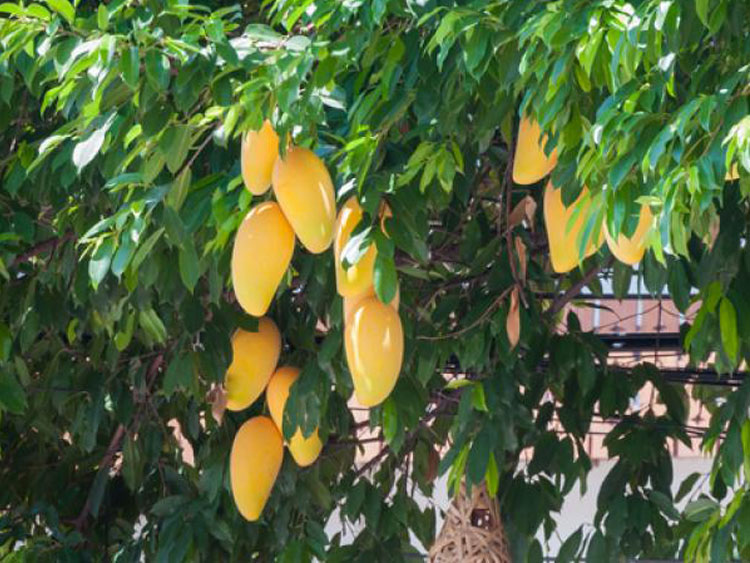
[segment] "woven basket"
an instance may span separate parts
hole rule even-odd
[[[484,484],[472,487],[471,499],[467,496],[465,487],[462,483],[460,491],[447,512],[442,529],[429,553],[429,563],[463,562],[468,563],[512,563],[509,548],[502,524],[497,500],[489,495]]]

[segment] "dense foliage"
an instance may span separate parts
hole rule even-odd
[[[0,450],[0,559],[11,561],[131,561],[310,560],[395,560],[409,549],[409,530],[428,547],[434,535],[434,508],[421,509],[412,499],[415,486],[429,496],[436,471],[449,473],[450,484],[486,482],[499,499],[517,561],[539,561],[555,528],[554,511],[592,467],[582,443],[595,415],[620,420],[604,441],[615,464],[599,493],[597,519],[565,540],[558,560],[680,556],[690,560],[750,559],[750,387],[695,392],[712,416],[702,444],[716,454],[708,497],[694,494],[697,476],[690,476],[679,494],[695,496],[682,513],[676,510],[668,438],[687,440],[684,387],[671,385],[648,363],[624,374],[607,367],[607,347],[561,311],[587,285],[598,292],[600,275],[611,277],[618,293],[638,274],[654,295],[667,288],[681,312],[700,302],[695,322],[684,327],[684,344],[694,363],[711,362],[721,374],[736,370],[750,353],[750,249],[745,247],[750,189],[750,6],[743,0],[526,0],[298,0],[192,5],[176,0],[47,1],[0,3]],[[261,523],[248,524],[238,515],[228,489],[227,458],[237,425],[265,408],[261,402],[218,423],[211,411],[230,358],[232,331],[255,324],[234,302],[229,273],[232,236],[253,202],[240,179],[239,137],[269,116],[282,137],[317,150],[334,176],[339,203],[355,191],[368,215],[360,233],[361,248],[377,243],[376,284],[387,295],[399,282],[407,350],[400,381],[388,401],[370,412],[370,424],[388,446],[364,469],[352,465],[359,431],[346,404],[352,390],[343,354],[341,300],[335,293],[333,256],[296,250],[292,268],[270,311],[286,339],[282,362],[305,368],[291,395],[294,427],[319,428],[328,443],[316,465],[300,470],[287,458]],[[657,218],[646,258],[635,270],[612,262],[606,247],[567,276],[551,274],[541,210],[542,186],[516,187],[508,174],[520,114],[535,116],[560,154],[552,179],[570,203],[587,184],[593,204],[580,248],[607,222],[612,233],[633,233],[640,203],[649,203]],[[350,547],[325,537],[323,526],[336,509],[345,521],[367,523]],[[653,382],[667,411],[628,412],[629,399],[647,382]],[[194,451],[194,464],[185,462],[171,420],[175,418]],[[383,199],[393,211],[385,238],[375,217]],[[739,181],[724,181],[733,164],[739,165]],[[518,464],[526,448],[534,448],[531,464]],[[446,379],[446,365],[461,368]]]

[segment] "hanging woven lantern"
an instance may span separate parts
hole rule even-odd
[[[467,496],[464,484],[447,512],[443,526],[429,554],[429,563],[453,563],[459,561],[465,563],[513,563],[500,517],[499,507],[496,499],[490,496],[484,484],[472,487],[471,497]]]

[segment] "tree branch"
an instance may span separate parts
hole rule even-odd
[[[433,336],[427,336],[421,335],[415,336],[417,340],[433,341],[454,338],[466,333],[467,332],[480,325],[491,315],[509,293],[514,286],[506,288],[500,295],[498,295],[495,299],[477,319],[469,325],[455,331],[445,334]]]
[[[557,297],[547,311],[550,316],[554,315],[564,308],[570,301],[579,295],[582,288],[592,281],[595,276],[603,269],[611,266],[615,258],[611,257],[608,260],[592,268],[577,282],[572,286],[563,294]]]
[[[70,240],[75,240],[75,235],[72,230],[68,230],[61,236],[48,239],[37,244],[25,252],[17,256],[9,266],[12,267],[24,262],[26,262],[35,257],[46,252],[55,250],[60,245]]]
[[[424,416],[416,427],[409,432],[404,441],[404,446],[401,451],[396,452],[402,455],[408,455],[416,444],[418,432],[423,428],[430,428],[427,424],[430,420],[435,418],[448,411],[452,404],[452,397],[442,394],[438,394],[435,408]],[[384,457],[393,452],[388,445],[384,445],[382,449],[372,458],[366,462],[363,466],[356,470],[355,476],[359,477],[366,473],[381,461]]]
[[[127,429],[123,424],[119,424],[112,436],[108,447],[98,465],[97,476],[102,472],[109,471],[116,455],[122,448],[124,439],[127,433]],[[91,513],[93,488],[89,492],[85,503],[81,511],[77,517],[70,522],[79,532],[85,527],[88,516]],[[154,358],[149,367],[147,374],[147,387],[151,388],[164,359],[164,353],[162,352]],[[132,431],[135,431],[140,421],[141,410],[139,409],[134,415]],[[96,476],[93,482],[96,483]]]

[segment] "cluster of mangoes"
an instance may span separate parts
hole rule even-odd
[[[588,196],[588,188],[584,187],[576,201],[567,208],[563,203],[561,190],[553,186],[549,180],[544,195],[544,217],[548,237],[551,263],[554,271],[558,273],[565,273],[575,268],[579,263],[578,238],[584,228],[590,212],[591,201]],[[525,185],[536,183],[549,174],[557,164],[557,153],[555,148],[548,157],[544,149],[548,137],[542,135],[539,124],[527,118],[523,118],[520,124],[513,165],[513,179],[515,183]],[[585,257],[595,254],[606,239],[609,249],[618,260],[629,265],[634,265],[642,259],[646,249],[646,238],[653,221],[653,215],[648,205],[641,205],[639,222],[632,236],[628,237],[620,233],[617,239],[610,235],[605,220],[598,239],[590,241],[585,251]],[[578,216],[571,223],[574,213]]]
[[[357,399],[363,406],[374,406],[385,400],[394,387],[401,369],[404,340],[398,309],[398,295],[387,306],[378,299],[374,291],[373,273],[377,248],[372,244],[356,264],[341,264],[341,253],[364,215],[355,196],[351,197],[342,207],[337,219],[333,183],[324,163],[308,148],[288,146],[283,157],[279,153],[279,137],[268,120],[259,130],[247,133],[242,139],[241,166],[244,185],[253,195],[262,196],[272,187],[276,201],[269,200],[252,207],[237,231],[232,254],[231,269],[235,297],[244,311],[259,318],[257,332],[238,330],[232,339],[233,359],[226,375],[227,408],[236,411],[245,409],[257,400],[265,390],[270,417],[257,416],[245,422],[235,436],[230,459],[231,487],[240,513],[248,520],[258,520],[272,489],[283,461],[283,419],[289,391],[301,372],[295,367],[277,367],[282,347],[281,335],[275,323],[265,315],[288,269],[297,238],[308,252],[317,254],[325,252],[333,242],[337,290],[343,298],[345,333],[345,352]],[[323,447],[317,429],[307,438],[298,429],[287,445],[297,465],[307,466],[315,462]]]

